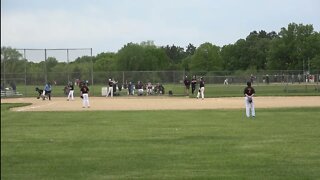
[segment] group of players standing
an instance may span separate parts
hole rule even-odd
[[[246,87],[243,92],[245,97],[246,115],[248,117],[255,117],[255,110],[254,106],[253,97],[255,93],[255,89],[252,86],[252,81],[248,81]],[[89,95],[88,81],[84,81],[79,83],[80,92],[80,96],[82,99],[83,108],[90,107],[89,99]],[[191,80],[186,75],[184,81],[185,89],[185,93],[188,97],[191,84],[191,91],[194,95],[198,81],[194,75]],[[51,90],[52,88],[50,83],[47,83],[44,88],[44,90],[42,90],[37,87],[36,90],[39,94],[37,98],[40,99],[40,96],[44,101],[47,97],[51,101]],[[159,83],[154,87],[149,81],[147,85],[146,84],[147,95],[151,95],[153,91],[154,91],[160,94],[164,94],[164,87]],[[202,101],[204,99],[205,83],[203,77],[199,77],[199,87],[197,95],[197,100],[201,96]],[[72,82],[69,82],[64,91],[68,93],[67,100],[74,100],[74,86]],[[106,97],[110,96],[113,97],[115,86],[117,82],[109,78],[108,84],[109,88]],[[131,81],[128,85],[126,82],[124,89],[128,89],[128,95],[133,95],[135,87]],[[138,91],[138,95],[142,95],[143,93],[144,86],[142,82],[138,81],[137,87]]]
[[[190,84],[191,86],[191,91],[193,95],[196,89],[197,81],[197,80],[195,75],[194,75],[191,80],[190,82],[190,78],[189,80],[188,76],[185,76],[184,82],[185,88],[185,95],[189,96]],[[201,94],[201,98],[203,101],[204,97],[205,86],[205,82],[203,78],[204,77],[200,77],[199,82],[199,87],[197,95],[197,98],[198,100]]]
[[[138,81],[136,85],[132,82],[126,83],[122,85],[120,84],[118,84],[118,82],[110,78],[108,81],[108,87],[106,93],[106,97],[112,97],[116,94],[118,95],[117,91],[121,91],[122,89],[126,89],[127,91],[127,95],[134,95],[136,90],[136,94],[139,96],[145,95],[144,94],[145,89],[146,91],[146,95],[151,95],[155,94],[159,95],[163,95],[165,92],[164,86],[162,84],[158,83],[156,85],[152,85],[151,81],[150,83],[149,81],[145,86],[142,81]]]
[[[255,90],[252,86],[253,80],[253,78],[250,78],[250,81],[247,82],[247,86],[243,91],[245,99],[246,115],[248,117],[255,117],[255,109],[253,99],[254,94],[255,96]],[[189,96],[189,92],[190,86],[191,84],[192,93],[193,95],[196,89],[197,80],[195,74],[190,81],[188,78],[188,76],[185,76],[184,82],[185,88],[185,93],[188,97]],[[205,83],[203,77],[200,77],[199,82],[199,87],[197,95],[197,99],[199,99],[200,93],[201,95],[202,100],[204,99]]]

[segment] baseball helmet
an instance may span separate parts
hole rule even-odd
[[[251,86],[251,82],[247,82],[247,86],[251,87],[249,86]]]

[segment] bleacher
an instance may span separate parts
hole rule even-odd
[[[21,96],[24,95],[16,91],[12,91],[14,90],[7,88],[3,90],[1,90],[1,98],[4,97],[12,97],[17,96]]]

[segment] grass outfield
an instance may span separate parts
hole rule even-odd
[[[257,117],[253,119],[245,118],[242,110],[158,111],[64,112],[9,112],[8,108],[14,106],[13,104],[1,104],[1,179],[30,179],[34,180],[61,179],[164,179],[318,179],[320,175],[320,108],[257,109]]]

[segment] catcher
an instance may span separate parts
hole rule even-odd
[[[253,97],[255,93],[255,91],[253,87],[251,87],[251,82],[247,82],[247,86],[244,90],[245,99],[246,111],[246,116],[249,117],[250,117],[250,115],[253,117],[255,117],[255,110],[254,106]]]
[[[38,93],[37,99],[43,98],[41,99],[45,100],[45,95],[43,95],[43,90],[38,88],[37,86],[35,89]]]

